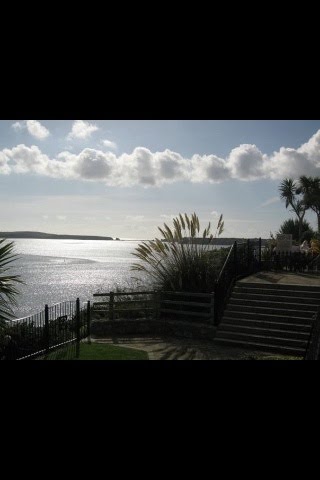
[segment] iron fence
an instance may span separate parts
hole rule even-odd
[[[262,255],[263,250],[261,238],[256,241],[248,240],[247,242],[241,243],[234,242],[230,249],[229,253],[217,279],[215,286],[214,317],[214,322],[217,326],[220,323],[225,306],[230,296],[233,287],[236,280],[240,278],[257,272],[261,270],[263,266]]]
[[[307,360],[319,360],[320,358],[320,306],[315,314],[313,319],[313,323],[312,330],[310,335],[309,340],[304,359]]]
[[[55,359],[54,352],[64,349],[67,357],[78,356],[80,340],[90,335],[90,302],[86,302],[85,308],[80,308],[80,300],[59,303],[51,306],[45,305],[44,310],[30,316],[7,322],[5,327],[2,332],[2,337],[0,343],[0,358],[4,360],[31,360],[37,358]]]

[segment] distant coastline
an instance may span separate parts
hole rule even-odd
[[[8,238],[13,239],[17,238],[36,239],[44,239],[81,240],[85,240],[128,241],[134,241],[147,242],[151,240],[149,239],[144,240],[140,239],[124,239],[109,237],[99,236],[77,235],[67,235],[51,234],[42,232],[22,231],[16,231],[14,232],[0,232],[0,238]],[[246,242],[248,239],[240,238],[217,238],[212,240],[212,245],[227,246],[232,245],[236,241],[239,243]],[[199,239],[194,239],[194,243],[208,243],[201,238],[197,238]],[[262,239],[262,245],[265,245],[267,243],[268,239]],[[258,238],[249,239],[253,241],[258,241]],[[185,244],[189,239],[184,239]]]
[[[17,231],[15,232],[0,232],[0,238],[8,238],[12,239],[17,238],[42,239],[61,239],[90,240],[114,240],[113,237],[94,236],[82,235],[66,235],[50,234],[41,232],[21,231]]]

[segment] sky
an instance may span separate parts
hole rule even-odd
[[[285,177],[297,178],[301,175],[320,176],[320,120],[90,120],[0,120],[0,231],[37,231],[59,234],[94,235],[117,237],[124,239],[148,239],[161,236],[156,228],[164,223],[172,226],[172,218],[181,213],[197,213],[203,230],[210,220],[214,230],[220,214],[224,214],[225,228],[222,237],[269,237],[271,232],[275,234],[283,221],[294,216],[280,200],[278,186]],[[306,218],[316,229],[316,216],[308,211]]]

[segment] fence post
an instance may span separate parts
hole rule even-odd
[[[259,271],[261,271],[261,251],[262,245],[261,236],[259,239]]]
[[[114,292],[110,292],[109,307],[109,319],[113,321],[114,319]]]
[[[159,320],[160,314],[160,296],[158,291],[156,289],[154,292],[154,316],[155,320]]]
[[[87,329],[88,343],[91,344],[91,308],[90,301],[88,301],[87,304]]]
[[[236,279],[237,275],[237,243],[235,240],[234,245],[234,276]]]
[[[216,280],[215,284],[214,293],[215,297],[214,295],[214,325],[218,326],[219,312],[219,295],[218,288],[218,283]]]
[[[214,325],[215,322],[215,300],[214,300],[215,298],[214,293],[211,293],[211,303],[210,308],[211,320]]]
[[[249,274],[250,264],[250,239],[248,239],[247,242],[247,264],[248,272]]]
[[[49,334],[49,308],[47,304],[45,306],[45,323],[44,327],[45,337],[45,349],[47,355],[49,352],[49,339],[50,341]]]
[[[78,297],[76,300],[76,358],[79,358],[80,350],[80,301]]]

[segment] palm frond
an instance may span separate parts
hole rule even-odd
[[[7,242],[6,239],[0,239],[0,321],[3,326],[3,322],[12,319],[14,316],[12,307],[16,306],[16,296],[20,293],[16,287],[16,284],[23,283],[19,275],[8,275],[7,273],[11,268],[7,266],[18,258],[18,255],[14,253],[14,242]]]

